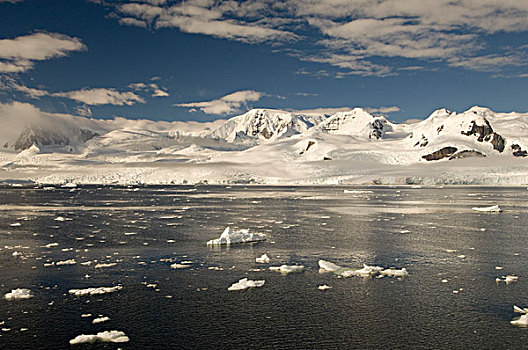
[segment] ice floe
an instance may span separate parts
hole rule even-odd
[[[189,268],[192,266],[188,264],[176,263],[174,263],[169,266],[173,269],[184,269]]]
[[[505,283],[508,285],[512,283],[517,282],[518,278],[518,276],[512,275],[505,275],[507,276],[502,276],[502,278],[496,278],[496,283],[504,282]]]
[[[320,268],[319,272],[332,272],[337,275],[343,277],[351,277],[355,276],[360,277],[374,277],[376,276],[381,277],[385,276],[392,277],[404,277],[408,276],[408,272],[405,268],[399,269],[393,268],[385,269],[379,266],[370,266],[363,263],[363,268],[359,269],[349,268],[340,266],[330,262],[323,260],[319,260],[318,264]]]
[[[109,293],[115,292],[124,288],[120,285],[116,285],[118,286],[108,287],[93,287],[82,289],[70,289],[68,294],[72,294],[77,296],[96,295],[104,294]]]
[[[19,289],[14,289],[10,292],[5,294],[4,298],[9,301],[14,300],[19,300],[32,298],[33,296],[30,289],[22,288],[17,288]]]
[[[333,287],[326,285],[320,285],[319,284],[318,289],[323,291],[326,290],[330,289]]]
[[[247,278],[243,278],[229,287],[227,291],[233,291],[244,290],[250,288],[262,287],[264,285],[265,281],[266,280],[248,280]]]
[[[97,324],[109,321],[110,319],[111,318],[105,316],[103,317],[99,317],[92,320],[92,324]]]
[[[257,263],[269,263],[270,261],[270,259],[268,255],[266,254],[264,254],[260,257],[258,257],[255,259]]]
[[[524,314],[519,317],[513,319],[510,323],[517,326],[524,327],[528,327],[528,308],[521,308],[514,305],[513,308],[515,313],[520,313]]]
[[[306,268],[302,265],[282,265],[278,267],[270,267],[269,270],[272,271],[276,271],[281,273],[282,274],[296,273],[304,271],[304,268]]]
[[[492,205],[494,206],[482,207],[473,207],[472,209],[473,211],[482,212],[500,212],[503,210],[497,205]]]
[[[104,342],[122,343],[127,342],[131,339],[122,331],[113,330],[111,331],[106,331],[100,332],[96,334],[84,335],[85,334],[80,335],[69,341],[71,345],[87,343]]]
[[[99,263],[95,265],[94,268],[98,269],[103,268],[107,268],[112,267],[117,265],[117,263]]]
[[[229,227],[227,227],[223,232],[219,238],[208,241],[206,245],[228,245],[238,243],[245,243],[263,241],[266,239],[265,234],[259,233],[250,233],[248,229],[234,230]]]

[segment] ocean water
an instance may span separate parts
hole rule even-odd
[[[369,187],[305,187],[184,186],[175,187],[81,187],[70,190],[62,188],[0,188],[0,296],[16,288],[31,288],[33,299],[0,302],[0,349],[68,349],[74,337],[109,330],[121,330],[131,339],[127,344],[101,343],[70,346],[89,349],[256,349],[479,349],[524,348],[528,342],[528,328],[512,327],[513,305],[528,307],[528,191],[524,188],[462,187],[450,188]],[[339,278],[331,273],[319,273],[318,262],[321,258],[343,266],[360,268],[364,264],[408,269],[408,278]],[[268,238],[263,243],[217,248],[206,247],[206,241],[218,237],[226,226],[266,233]],[[69,289],[120,285],[124,288],[114,293],[82,297],[69,294]],[[266,280],[264,287],[228,293],[227,287],[242,278]],[[282,275],[267,268],[284,264],[301,264],[306,267],[303,273]],[[476,213],[471,207],[499,204],[503,213]],[[509,285],[494,282],[497,277],[509,274],[520,276],[518,282]],[[271,264],[255,264],[255,259],[267,252]],[[191,265],[186,269],[172,269],[170,265],[177,262]],[[76,264],[58,266],[54,263],[74,258]],[[105,323],[91,324],[100,315],[111,318]],[[333,288],[322,292],[317,287],[324,284]],[[98,263],[115,265],[96,269]]]

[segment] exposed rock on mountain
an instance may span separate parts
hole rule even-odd
[[[442,159],[448,157],[452,156],[457,150],[457,148],[455,147],[445,147],[441,149],[434,152],[433,153],[422,156],[422,158],[428,161],[433,161]]]

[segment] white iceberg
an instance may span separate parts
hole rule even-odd
[[[120,285],[116,286],[110,287],[93,287],[82,289],[70,289],[68,294],[72,294],[77,296],[96,295],[111,293],[122,289],[123,287]]]
[[[320,271],[321,272],[334,272],[342,268],[342,267],[339,266],[331,262],[323,260],[319,260],[318,265],[319,263]]]
[[[326,285],[322,285],[318,286],[319,291],[320,290],[324,290],[322,291],[330,289],[333,287]]]
[[[346,268],[339,270],[335,271],[335,273],[343,277],[351,277],[355,276],[362,277],[372,277],[380,273],[383,269],[382,267],[376,266],[371,266],[364,264],[362,269],[350,269]]]
[[[408,272],[407,272],[406,268],[399,269],[389,268],[390,269],[385,269],[380,272],[381,276],[382,275],[393,277],[404,277],[408,276]]]
[[[127,342],[131,339],[122,331],[113,330],[109,331],[100,332],[94,335],[86,335],[82,334],[69,341],[71,345],[87,343],[103,342],[122,343]]]
[[[112,267],[117,265],[117,263],[99,263],[97,264],[93,267],[97,269],[102,268],[107,268]]]
[[[482,212],[502,212],[502,209],[497,205],[492,205],[494,206],[482,207],[473,207],[472,209],[473,211]]]
[[[99,317],[92,320],[92,324],[97,324],[109,321],[110,319],[111,318],[105,316],[103,317]]]
[[[243,278],[229,287],[227,291],[233,291],[244,290],[250,288],[261,287],[265,284],[265,280],[248,280],[247,278]]]
[[[9,301],[14,300],[19,300],[32,298],[33,296],[30,289],[22,288],[18,288],[20,289],[14,289],[10,292],[5,294],[4,298]]]
[[[524,314],[517,318],[514,318],[510,323],[513,325],[523,327],[528,327],[528,308],[521,308],[514,305],[513,308],[515,313],[520,313]]]
[[[504,282],[508,285],[512,283],[517,282],[518,278],[518,276],[512,275],[508,275],[506,276],[502,276],[502,278],[496,278],[496,283]]]
[[[269,270],[271,271],[275,271],[279,272],[283,274],[296,273],[304,271],[304,268],[306,268],[302,265],[282,265],[279,267],[270,267]]]
[[[270,259],[268,255],[266,254],[264,254],[260,257],[258,257],[255,259],[257,263],[269,263],[270,261]]]
[[[67,265],[73,265],[77,264],[76,260],[74,259],[69,259],[67,260],[54,262],[56,266]]]
[[[233,230],[228,226],[223,232],[219,238],[208,241],[206,245],[228,245],[238,243],[245,243],[263,241],[266,239],[265,234],[259,233],[250,233],[248,229]]]
[[[173,269],[184,269],[189,268],[192,266],[188,264],[174,263],[169,266]]]

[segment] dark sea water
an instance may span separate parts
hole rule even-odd
[[[10,349],[278,349],[521,349],[528,345],[528,330],[510,325],[514,316],[512,304],[528,308],[528,192],[527,188],[291,187],[185,187],[83,187],[71,189],[0,188],[0,296],[16,288],[30,288],[34,297],[28,300],[0,301],[0,349]],[[317,272],[319,258],[352,268],[365,264],[408,269],[408,278],[344,278]],[[267,242],[212,249],[205,242],[218,237],[226,226],[267,233]],[[69,346],[69,340],[81,334],[93,334],[106,330],[123,330],[131,341],[122,344],[102,343]],[[80,297],[68,294],[69,289],[121,285],[124,289],[110,294]],[[243,277],[266,280],[264,287],[228,293],[227,287]],[[267,268],[284,264],[303,264],[305,272],[284,276]],[[475,213],[470,207],[500,204],[503,213]],[[520,276],[517,284],[496,284],[495,278],[508,274]],[[172,262],[191,261],[189,269],[170,269]],[[75,258],[76,265],[44,266],[51,263]],[[272,258],[269,265],[254,263],[265,252]],[[99,314],[111,318],[107,323],[91,324]],[[95,268],[96,263],[117,263],[107,268]],[[325,292],[317,289],[322,283],[333,287]],[[343,189],[364,191],[344,194]]]

